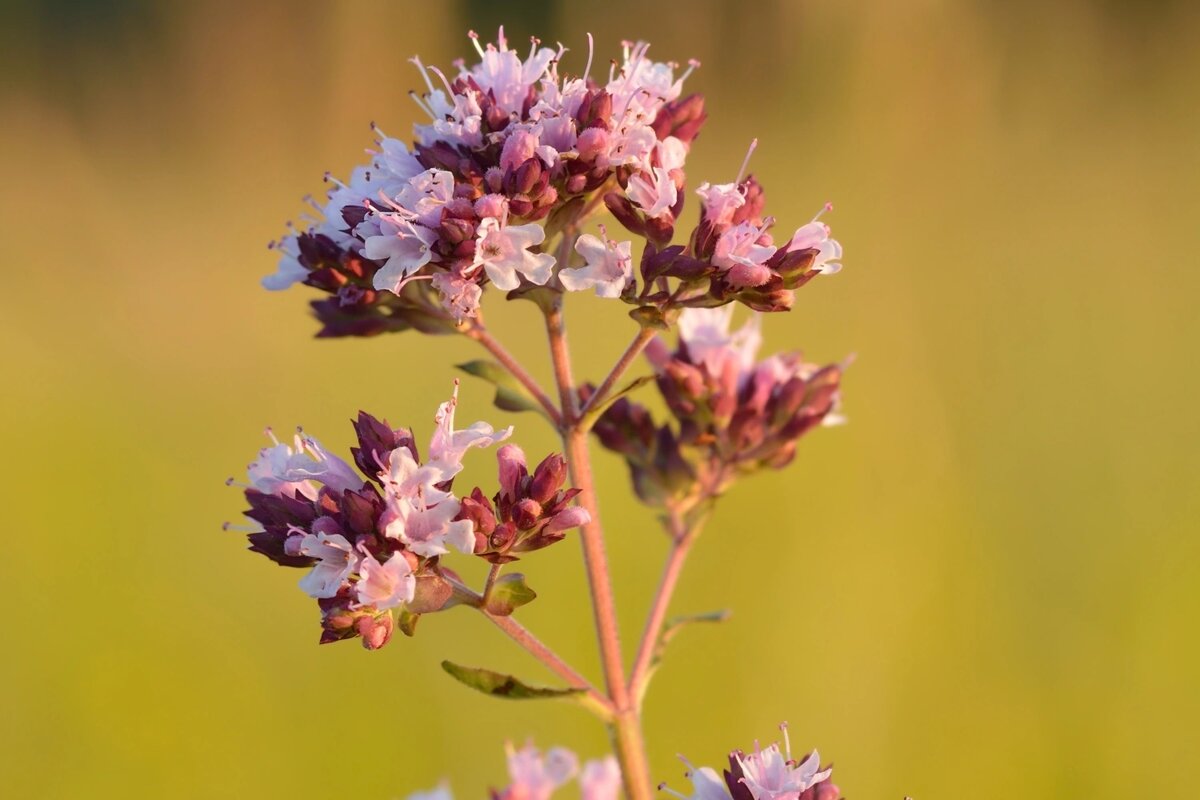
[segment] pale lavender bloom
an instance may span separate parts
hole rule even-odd
[[[743,773],[743,782],[756,800],[794,800],[802,792],[814,785],[829,778],[831,770],[820,771],[819,754],[814,750],[804,761],[797,765],[790,759],[790,752],[786,757],[775,743],[764,750],[756,750],[752,755],[737,757]]]
[[[597,297],[619,298],[632,277],[631,242],[627,241],[618,243],[612,240],[599,238],[590,234],[584,234],[576,240],[575,249],[585,260],[585,267],[560,269],[559,277],[564,287],[570,291],[581,291],[594,287]]]
[[[414,595],[416,582],[411,566],[406,558],[400,553],[393,554],[391,558],[382,564],[370,553],[364,550],[359,566],[359,581],[354,585],[359,604],[382,610],[390,609],[411,601]]]
[[[830,227],[818,221],[821,214],[833,207],[827,204],[813,220],[797,230],[786,248],[789,251],[808,249],[817,249],[818,253],[815,257],[811,268],[828,275],[834,274],[841,270],[842,245],[830,236]]]
[[[681,760],[688,766],[688,772],[684,775],[691,781],[693,790],[690,796],[664,786],[660,787],[666,792],[681,800],[731,800],[731,796],[724,780],[715,770],[709,767],[696,768],[687,759],[680,756]]]
[[[740,329],[731,334],[730,329],[735,306],[730,304],[716,309],[688,308],[681,313],[677,323],[680,339],[687,348],[688,355],[693,363],[704,364],[711,376],[718,376],[722,374],[726,362],[731,359],[736,362],[738,374],[747,377],[755,367],[755,358],[762,343],[761,316],[755,312]]]
[[[300,580],[299,586],[305,593],[314,598],[327,598],[334,597],[342,585],[357,568],[358,560],[349,541],[343,535],[320,533],[305,535],[299,545],[299,554],[318,559],[318,562],[306,576]]]
[[[430,444],[430,463],[439,467],[451,478],[462,470],[462,460],[467,450],[473,447],[489,447],[506,439],[512,434],[513,426],[497,431],[489,424],[479,421],[462,430],[454,430],[454,421],[458,398],[458,384],[456,380],[451,399],[440,405],[435,417],[435,429]]]
[[[403,141],[385,136],[376,129],[380,136],[378,141],[381,159],[376,161],[376,168],[385,168],[394,176],[399,179],[408,180],[422,172],[424,168],[411,152]]]
[[[727,270],[726,278],[734,287],[757,286],[768,281],[773,273],[764,265],[777,251],[777,247],[759,243],[767,226],[759,226],[749,222],[744,222],[729,228],[720,234],[716,244],[712,259],[714,265]]]
[[[544,756],[531,744],[518,751],[508,747],[508,766],[511,783],[503,796],[517,800],[548,800],[552,793],[572,779],[578,771],[578,759],[572,752],[563,748],[552,748]]]
[[[579,777],[582,800],[617,800],[621,790],[621,771],[616,758],[611,755],[601,760],[592,760],[585,763]]]
[[[599,162],[602,167],[611,167],[635,165],[644,168],[648,168],[650,156],[658,141],[657,136],[651,126],[639,124],[617,129],[606,137],[608,152]]]
[[[364,483],[362,477],[345,461],[325,451],[316,440],[297,432],[291,446],[279,442],[269,428],[267,432],[275,446],[262,449],[258,458],[248,467],[248,477],[253,488],[267,494],[291,494],[298,491],[311,499],[316,499],[317,489],[313,482],[324,484],[336,492],[361,489]]]
[[[380,291],[390,291],[398,294],[408,277],[430,262],[432,255],[431,247],[438,241],[437,233],[398,214],[379,214],[380,235],[367,237],[362,251],[365,257],[374,260],[386,260],[384,266],[377,271],[373,278],[373,287]]]
[[[517,274],[522,275],[534,284],[543,285],[550,279],[555,259],[549,254],[529,252],[529,248],[541,244],[545,236],[544,228],[537,224],[506,226],[498,219],[489,217],[483,220],[477,231],[478,238],[472,272],[482,266],[497,288],[506,291],[515,289],[521,284]]]
[[[276,272],[261,279],[261,285],[266,289],[272,291],[279,291],[289,288],[296,283],[303,281],[308,276],[308,271],[299,261],[299,251],[298,238],[294,235],[287,235],[278,243],[271,246],[280,252],[280,257]]]
[[[409,795],[405,800],[454,800],[453,795],[448,786],[444,783],[431,790],[420,792],[416,792]]]
[[[674,69],[671,64],[654,62],[645,56],[650,46],[647,42],[625,43],[624,44],[624,61],[619,67],[615,66],[605,90],[613,97],[614,116],[624,125],[636,122],[650,123],[664,104],[678,98],[682,90],[682,83],[699,63],[691,61],[688,71],[677,80],[674,76]]]
[[[553,517],[543,530],[544,534],[551,535],[587,524],[591,519],[589,512],[581,506],[568,506]]]
[[[453,198],[454,184],[453,174],[444,170],[428,169],[410,179],[395,198],[395,206],[414,215],[421,224],[427,227],[435,227],[440,223],[442,207]]]

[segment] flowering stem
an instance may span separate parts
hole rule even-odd
[[[556,427],[562,426],[562,417],[558,409],[538,384],[516,359],[488,332],[480,319],[467,323],[462,330],[464,335],[478,342],[494,356],[500,364],[508,370],[537,401]]]
[[[673,542],[649,613],[630,678],[630,693],[639,705],[644,695],[652,661],[661,635],[667,612],[681,572],[692,545],[698,536],[703,525],[703,518],[690,526],[678,512],[672,511],[667,520],[667,527]]]
[[[483,600],[486,602],[489,597],[502,569],[502,564],[495,563],[491,565],[482,594]]]
[[[581,539],[607,690],[614,710],[611,728],[616,754],[620,763],[627,796],[632,800],[649,800],[653,795],[638,709],[631,702],[621,654],[618,628],[604,541],[595,494],[586,429],[579,418],[560,300],[546,310],[546,324],[554,370],[562,402],[564,423],[561,428],[565,454],[570,469],[573,485],[581,489],[580,502],[591,519],[581,527]]]
[[[600,385],[587,401],[580,412],[580,419],[588,420],[592,412],[599,409],[612,390],[615,384],[624,374],[653,338],[656,334],[654,328],[643,326]]]

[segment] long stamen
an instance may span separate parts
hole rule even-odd
[[[592,34],[588,31],[587,36],[589,46],[588,51],[588,56],[582,80],[586,83],[590,75],[590,70],[593,62],[594,48],[594,42]]]
[[[743,162],[735,180],[735,183],[740,183],[747,171],[750,160],[758,145],[758,139],[754,138],[750,144]]]
[[[426,68],[423,64],[418,56],[413,56],[408,60],[418,68],[429,90],[430,94],[434,93],[435,89],[430,79]]]
[[[410,91],[409,95],[420,108],[433,119],[436,121],[437,117],[432,110],[418,94],[414,91]]]
[[[695,70],[701,66],[701,62],[698,60],[693,58],[688,60],[688,68],[679,80],[680,83],[684,82]]]
[[[812,221],[814,222],[818,220],[821,216],[824,213],[833,211],[833,204],[830,202],[826,202],[822,208],[814,217]]]
[[[790,745],[790,740],[787,721],[783,721],[779,727],[784,737],[785,749],[785,753],[786,757],[789,762],[792,760]]]
[[[478,33],[471,29],[468,33],[469,38],[472,40],[473,45],[482,58],[486,55],[484,50],[479,41],[479,37]]]
[[[450,84],[450,83],[445,75],[440,69],[435,66],[426,68],[431,72],[438,76],[443,83],[447,91],[448,97],[453,97],[455,93]]]
[[[264,432],[266,436],[270,438],[274,445],[279,445],[279,441],[271,427],[267,427]]]

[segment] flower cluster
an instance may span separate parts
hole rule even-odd
[[[721,774],[709,767],[696,768],[685,760],[689,770],[685,775],[692,783],[693,793],[687,796],[662,784],[661,789],[682,800],[841,800],[840,789],[829,780],[832,772],[831,768],[821,769],[819,754],[815,750],[800,762],[792,758],[786,724],[780,726],[786,743],[782,752],[776,743],[764,749],[757,745],[751,754],[736,749],[729,756],[729,767]]]
[[[617,800],[621,787],[621,773],[616,759],[611,756],[602,759],[586,761],[581,768],[577,756],[566,748],[553,748],[544,754],[531,744],[518,750],[508,745],[507,762],[510,782],[504,789],[490,792],[493,800],[549,800],[553,793],[577,778],[582,800]],[[407,800],[453,800],[453,796],[446,786],[431,791],[410,795]]]
[[[779,468],[793,460],[798,439],[815,425],[841,422],[839,386],[843,365],[817,366],[804,362],[798,354],[785,354],[755,361],[761,343],[760,320],[756,314],[739,330],[730,332],[733,306],[714,309],[687,309],[678,317],[679,345],[673,353],[657,338],[646,350],[655,371],[657,386],[676,424],[657,425],[648,410],[624,397],[611,404],[594,428],[603,446],[624,456],[630,467],[638,495],[650,505],[674,504],[685,509],[703,499],[719,495],[736,477],[765,468]]]
[[[482,421],[461,430],[454,429],[457,388],[453,397],[439,407],[426,461],[422,460],[411,431],[396,428],[362,411],[354,423],[359,445],[351,450],[356,467],[329,453],[313,438],[298,432],[291,444],[275,440],[249,465],[245,496],[250,507],[244,514],[256,523],[248,532],[249,548],[284,566],[309,568],[299,587],[318,602],[322,611],[322,643],[360,636],[369,650],[379,648],[390,639],[398,613],[405,631],[410,633],[418,615],[448,608],[454,601],[457,577],[439,563],[452,550],[494,560],[509,549],[526,552],[547,546],[589,519],[584,509],[567,505],[578,491],[561,489],[567,475],[560,455],[548,456],[532,478],[518,479],[525,466],[519,450],[511,446],[501,448],[499,496],[503,525],[516,529],[505,547],[496,547],[497,521],[483,524],[477,511],[482,493],[477,487],[467,499],[455,496],[452,485],[468,449],[491,446],[509,438],[512,428],[497,431]]]
[[[591,51],[581,78],[559,74],[564,48],[542,48],[535,39],[525,59],[507,44],[502,28],[496,44],[483,45],[471,34],[480,61],[470,67],[460,61],[453,77],[414,58],[427,91],[411,95],[431,121],[416,126],[412,148],[379,132],[370,163],[354,168],[348,182],[335,181],[324,202],[311,201],[316,214],[303,230],[292,230],[274,246],[280,253],[279,269],[262,281],[268,289],[283,289],[301,281],[332,296],[312,303],[325,336],[366,335],[411,328],[441,334],[478,314],[483,289],[489,282],[501,290],[589,291],[662,312],[672,306],[714,306],[738,300],[760,310],[784,310],[791,306],[791,291],[816,275],[836,271],[840,247],[816,220],[798,230],[784,247],[775,247],[768,232],[774,219],[762,216],[763,192],[753,177],[723,185],[701,184],[702,216],[687,245],[670,245],[686,193],[685,159],[706,117],[702,96],[682,96],[682,84],[697,63],[678,76],[676,64],[650,61],[647,43],[625,43],[622,61],[613,63],[604,82],[591,77]],[[632,242],[584,234],[558,259],[543,249],[559,231],[576,230],[602,202],[630,232],[647,240],[640,259],[641,292],[633,268]]]

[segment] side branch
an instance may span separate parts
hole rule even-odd
[[[573,688],[584,690],[592,702],[600,707],[610,717],[614,712],[613,705],[609,699],[529,631],[510,616],[497,616],[483,611],[484,616],[528,652],[535,657]]]
[[[478,342],[493,355],[536,400],[556,427],[562,427],[562,417],[558,409],[538,384],[516,359],[490,334],[481,322],[471,322],[462,329],[464,335]]]
[[[590,413],[601,406],[613,389],[616,384],[657,333],[651,327],[642,327],[609,373],[596,390],[589,398],[580,412],[580,419],[587,419]]]

